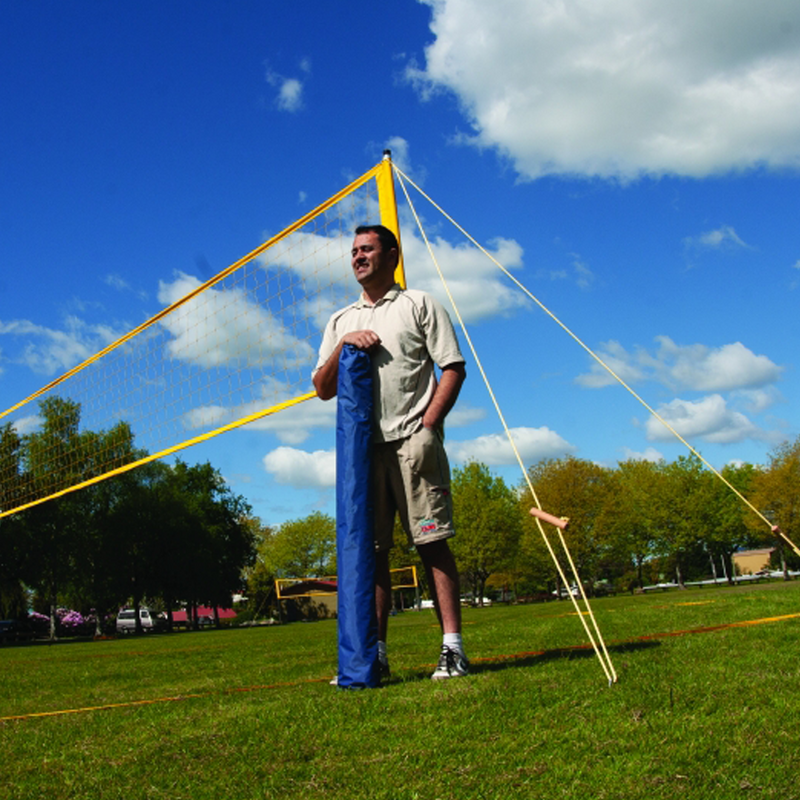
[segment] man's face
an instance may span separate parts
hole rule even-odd
[[[351,253],[351,264],[357,281],[364,287],[383,284],[393,280],[393,276],[395,260],[393,256],[394,251],[384,252],[377,234],[372,232],[357,235],[354,240]]]

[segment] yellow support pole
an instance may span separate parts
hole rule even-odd
[[[394,185],[394,179],[390,151],[385,149],[382,162],[376,168],[375,176],[378,192],[381,224],[393,231],[400,244],[400,229]],[[395,272],[395,281],[403,287],[407,287],[401,247],[397,266]]]

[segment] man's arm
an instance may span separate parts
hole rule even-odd
[[[322,401],[331,399],[337,395],[339,359],[341,352],[345,344],[352,344],[358,349],[368,352],[379,345],[381,341],[377,334],[370,330],[361,330],[346,334],[339,342],[331,355],[325,363],[314,375],[312,380],[318,396]]]
[[[423,426],[427,428],[435,428],[441,425],[456,401],[466,376],[465,363],[460,362],[444,366],[434,395],[423,416]]]

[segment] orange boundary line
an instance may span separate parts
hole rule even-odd
[[[328,677],[241,687],[182,695],[101,705],[97,706],[58,710],[0,717],[0,723],[38,718],[51,717],[149,705],[237,693],[245,693],[282,688],[292,688],[306,684],[328,682]],[[800,618],[800,613],[791,614],[676,631],[644,635],[631,639],[613,641],[614,645],[694,634],[712,632],[727,629],[779,622]],[[545,650],[520,652],[513,654],[471,658],[472,663],[486,663],[542,656],[550,652],[554,653],[584,650],[590,648],[589,643]]]
[[[638,641],[642,641],[681,636],[689,634],[706,633],[726,629],[778,622],[796,618],[800,618],[800,613],[722,624],[718,625],[645,635],[630,639],[613,641],[611,645],[620,645]],[[483,663],[497,661],[510,660],[540,656],[550,653],[566,652],[590,649],[590,644],[577,645],[555,648],[549,650],[529,651],[508,655],[501,655],[469,659],[474,663]]]
[[[17,721],[36,718],[50,717],[141,706],[195,699],[220,695],[251,692],[281,688],[290,688],[309,683],[328,681],[330,678],[312,678],[298,681],[240,687],[229,689],[187,694],[157,698],[131,701],[87,707],[40,712],[0,717],[0,723],[11,721]]]

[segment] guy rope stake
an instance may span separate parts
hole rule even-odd
[[[575,584],[585,609],[585,613],[589,616],[602,652],[602,656],[585,621],[584,626],[608,679],[609,686],[617,682],[618,678],[603,638],[599,628],[573,559],[563,535],[569,524],[569,518],[556,516],[546,512],[537,505],[530,509],[530,514],[537,520],[537,524],[546,542],[542,522],[546,522],[556,527],[559,540],[575,579]],[[580,611],[574,591],[569,591],[568,595],[581,619],[584,613]],[[563,582],[567,585],[564,574],[557,559],[551,549],[551,555]],[[539,502],[531,483],[529,484],[534,500],[538,504]]]
[[[531,515],[557,527],[562,530],[566,530],[569,523],[569,518],[565,517],[557,517],[536,507],[533,507],[529,510]]]

